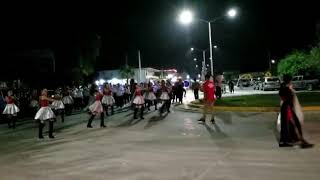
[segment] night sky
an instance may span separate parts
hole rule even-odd
[[[123,1],[119,2],[105,1],[107,4],[98,3],[80,4],[79,2],[67,4],[37,4],[41,7],[29,4],[8,5],[7,12],[2,12],[2,30],[1,34],[2,54],[10,55],[27,50],[47,48],[53,49],[56,58],[58,71],[62,71],[65,64],[71,66],[74,59],[75,47],[82,43],[82,38],[91,33],[97,33],[101,38],[101,49],[96,66],[97,70],[117,68],[125,63],[125,57],[128,53],[129,65],[138,66],[137,52],[140,48],[142,55],[142,63],[144,67],[169,68],[176,68],[193,73],[195,67],[194,56],[201,60],[201,53],[189,53],[190,46],[204,49],[208,47],[208,29],[206,24],[198,21],[187,27],[177,23],[178,12],[185,7],[193,10],[197,17],[208,19],[222,15],[230,7],[237,7],[240,13],[236,19],[225,19],[212,25],[213,33],[213,42],[220,47],[214,52],[215,68],[219,71],[255,71],[266,70],[268,66],[268,50],[272,59],[281,59],[287,53],[294,49],[308,49],[316,42],[316,22],[320,20],[318,7],[316,1],[277,1],[245,0],[241,1],[215,0],[176,1],[172,0],[138,0],[136,1]]]

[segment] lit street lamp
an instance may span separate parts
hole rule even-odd
[[[211,30],[211,23],[214,23],[219,20],[225,17],[226,16],[232,18],[234,18],[237,14],[237,13],[236,9],[232,8],[227,13],[227,14],[220,17],[215,18],[211,20],[207,20],[199,19],[199,20],[208,24],[209,42],[210,55],[211,69],[211,73],[213,76],[213,64],[212,51],[212,47]],[[182,11],[179,17],[180,22],[185,25],[187,25],[191,23],[193,19],[193,13],[189,10],[186,10]],[[217,48],[217,46],[214,46],[214,48]],[[191,51],[193,49],[192,47]]]
[[[197,61],[197,59],[195,58],[192,60]]]
[[[275,60],[271,60],[271,63],[274,64],[275,64]]]
[[[194,48],[190,48],[191,51],[194,51]]]

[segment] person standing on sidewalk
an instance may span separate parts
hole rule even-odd
[[[39,139],[43,139],[43,130],[46,121],[49,121],[49,138],[52,139],[54,138],[53,133],[53,124],[55,119],[55,115],[54,113],[49,106],[49,101],[52,102],[55,100],[47,97],[48,93],[47,89],[43,89],[39,98],[39,102],[41,107],[36,114],[34,119],[38,121],[39,121],[39,133],[38,135]]]
[[[232,93],[234,93],[234,84],[231,79],[228,84],[230,93],[234,94]]]
[[[214,124],[215,122],[213,108],[216,99],[215,92],[215,86],[213,77],[209,74],[208,73],[205,77],[206,80],[201,89],[204,93],[204,100],[203,98],[204,105],[203,114],[202,118],[197,121],[201,122],[205,122],[206,119],[206,115],[208,112],[209,109],[212,115],[211,119],[211,123]]]
[[[186,96],[186,90],[184,88],[184,82],[183,84],[182,79],[179,79],[179,80],[176,87],[176,95],[179,101],[178,103],[181,104],[183,103],[183,96]]]
[[[194,83],[192,85],[192,90],[193,88],[195,100],[198,100],[199,98],[199,94],[200,86],[199,81],[198,83],[195,77],[194,79]]]
[[[309,143],[304,139],[302,131],[303,115],[298,99],[295,94],[291,80],[291,76],[287,75],[284,75],[283,80],[284,81],[281,85],[279,95],[281,99],[280,125],[280,138],[279,147],[292,147],[298,142],[301,148],[310,148],[314,145]]]

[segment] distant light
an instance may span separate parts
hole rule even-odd
[[[188,75],[185,77],[188,79],[190,79],[190,76]]]
[[[207,64],[207,67],[209,67],[209,64]]]
[[[227,14],[228,14],[228,16],[232,18],[236,16],[237,14],[237,13],[236,9],[233,9],[233,8],[229,10]]]
[[[197,61],[197,58],[195,58],[192,60]]]
[[[168,74],[167,77],[169,79],[173,78],[174,75],[172,74]]]
[[[196,65],[196,68],[198,68],[198,65]]]
[[[95,83],[98,87],[99,84],[99,81],[95,81]]]
[[[190,48],[191,51],[194,51],[194,48]]]
[[[271,60],[271,63],[274,64],[275,64],[276,61],[275,60]]]
[[[171,80],[172,82],[176,82],[177,81],[177,77],[175,75]]]
[[[214,49],[217,49],[217,45],[214,45]]]
[[[100,79],[99,82],[100,85],[102,85],[106,82],[105,81],[104,79]]]
[[[189,10],[183,10],[180,15],[179,17],[179,21],[183,24],[187,25],[191,23],[193,19],[193,13]]]
[[[198,74],[198,78],[201,78],[201,76],[202,75]]]

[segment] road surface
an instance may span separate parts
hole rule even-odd
[[[172,113],[160,118],[158,112],[151,112],[145,115],[145,120],[132,120],[132,111],[120,113],[106,119],[108,128],[103,129],[99,128],[99,119],[94,120],[93,129],[86,129],[87,114],[80,114],[67,117],[65,123],[57,122],[55,128],[56,139],[52,140],[40,140],[36,138],[37,133],[36,124],[27,121],[18,124],[16,130],[8,129],[4,123],[0,128],[0,180],[68,180],[72,179],[77,180],[123,180],[127,179],[134,180],[210,180],[214,179],[221,180],[237,179],[250,180],[299,180],[303,179],[318,180],[320,176],[320,149],[318,145],[311,149],[287,148],[279,148],[277,142],[277,136],[274,130],[275,113],[244,113],[222,112],[216,115],[216,124],[212,125],[208,122],[204,124],[198,124],[197,120],[202,114],[182,112],[173,109]],[[320,125],[319,112],[308,112],[306,116],[305,135],[312,143],[320,144]]]

